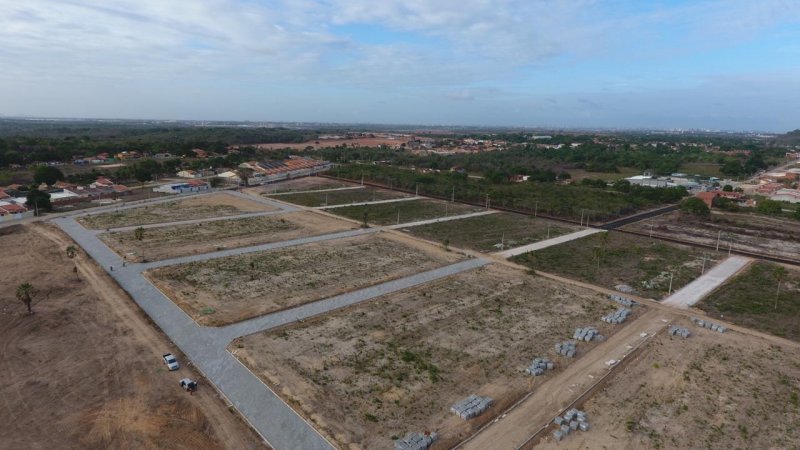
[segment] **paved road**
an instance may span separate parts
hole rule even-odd
[[[133,264],[123,268],[119,257],[99,240],[94,232],[84,228],[71,217],[62,217],[53,221],[68,234],[129,293],[136,302],[186,355],[193,363],[241,413],[250,424],[276,449],[330,449],[335,448],[314,427],[298,414],[226,349],[231,340],[243,334],[249,334],[367,300],[488,264],[488,260],[472,259],[350,293],[337,296],[236,324],[223,328],[209,328],[200,326],[152,284],[141,275],[142,271],[151,267],[146,264]],[[363,229],[266,245],[271,248],[350,236],[374,232],[379,229]],[[172,264],[190,260],[198,260],[264,250],[265,245],[170,260]]]
[[[752,259],[738,256],[731,256],[704,274],[674,293],[663,301],[662,304],[674,307],[687,309],[709,294],[743,269],[753,261]]]
[[[413,222],[398,224],[385,227],[391,229],[401,229],[409,227],[413,227],[436,223],[469,218],[498,213],[500,211],[494,210],[488,210],[460,215],[440,217],[441,218],[430,219]]]
[[[316,209],[330,209],[348,207],[353,206],[357,206],[379,204],[391,203],[409,201],[418,200],[423,197],[404,197],[402,198],[393,199],[361,202],[333,205],[316,207]]]
[[[533,251],[540,250],[552,246],[557,245],[597,233],[606,232],[605,230],[591,228],[541,241],[531,244],[496,253],[496,255],[504,258],[508,258]]]

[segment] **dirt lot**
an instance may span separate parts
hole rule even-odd
[[[775,271],[781,266],[763,261],[757,261],[744,272],[735,277],[697,305],[713,317],[723,316],[725,320],[744,326],[773,334],[800,342],[800,271],[796,268],[785,268],[785,274],[780,277],[780,290],[778,290],[778,279]]]
[[[398,211],[400,223],[404,223],[481,211],[486,209],[467,205],[427,199],[415,200],[381,204],[342,207],[329,210],[331,213],[359,221],[363,221],[365,211],[367,215],[367,219],[370,224],[379,225],[390,225],[398,223]]]
[[[487,215],[408,228],[408,232],[413,235],[436,242],[442,243],[446,242],[455,247],[471,249],[484,252],[493,252],[529,244],[550,237],[554,237],[576,231],[578,227],[558,222],[512,213],[497,213]]]
[[[556,444],[550,436],[536,448],[555,449],[710,449],[748,448],[753,449],[795,449],[800,441],[800,404],[797,399],[800,391],[800,348],[774,345],[762,339],[731,332],[723,334],[684,323],[695,335],[686,340],[665,335],[650,343],[643,354],[629,365],[601,392],[585,404],[592,428],[589,432],[573,434]]]
[[[596,294],[578,288],[562,285],[503,266],[489,266],[370,302],[270,332],[240,338],[232,344],[233,351],[265,381],[342,447],[357,448],[389,448],[393,439],[412,431],[438,430],[442,436],[433,448],[448,448],[533,388],[534,379],[521,372],[537,356],[548,356],[556,362],[556,374],[572,360],[554,355],[553,345],[570,337],[576,327],[594,324],[607,336],[612,334],[611,326],[599,321],[599,317],[614,306]],[[448,411],[452,404],[473,393],[493,397],[495,406],[478,418],[466,422]],[[579,357],[598,344],[582,342],[579,346]]]
[[[356,185],[345,182],[322,177],[312,176],[307,177],[303,177],[255,187],[245,188],[244,192],[258,195],[261,194],[265,195],[277,193],[314,190],[331,189],[343,187],[351,187]]]
[[[693,248],[637,236],[614,232],[597,234],[515,257],[514,261],[545,272],[549,272],[611,288],[623,284],[633,287],[639,294],[657,299],[668,295],[671,275],[673,292],[702,274],[704,251]],[[705,270],[711,268],[716,262],[717,255],[712,252],[706,252]],[[600,262],[598,271],[598,254]]]
[[[142,241],[136,240],[134,231],[126,231],[103,233],[99,237],[120,255],[139,262],[143,258],[150,261],[159,260],[194,254],[205,253],[226,248],[235,248],[324,234],[351,229],[356,227],[350,223],[310,212],[299,212],[271,216],[255,217],[146,229]]]
[[[78,221],[86,227],[95,229],[112,228],[197,219],[205,219],[214,217],[229,216],[247,213],[270,211],[277,209],[264,204],[223,193],[212,193],[212,194],[196,196],[187,199],[124,210],[80,217]]]
[[[800,261],[800,222],[792,219],[771,217],[757,214],[715,212],[707,219],[699,218],[675,212],[625,226],[623,228],[650,234],[651,226],[653,234],[676,238],[715,246],[720,235],[720,251],[727,251],[730,244],[734,250],[740,250],[781,257]]]
[[[462,255],[446,251],[405,238],[383,233],[328,241],[272,251],[249,254],[162,268],[147,275],[151,280],[201,325],[219,326],[365,287],[438,267],[463,259]]]
[[[153,328],[131,299],[91,262],[81,255],[70,262],[63,251],[71,241],[58,231],[37,225],[24,228],[18,226],[0,229],[0,265],[0,283],[7,287],[0,295],[0,396],[3,406],[0,410],[0,447],[10,449],[115,448],[170,449],[265,448],[237,415],[231,413],[209,384],[179,355],[184,365],[178,372],[167,372],[160,354],[177,351],[168,340]],[[27,315],[23,304],[14,297],[16,285],[29,281],[35,288],[33,316]],[[200,381],[200,390],[192,397],[179,388],[178,379],[189,376]],[[71,268],[79,267],[77,279]],[[46,237],[33,229],[46,231]]]
[[[278,200],[301,205],[313,207],[375,201],[409,197],[411,195],[387,190],[372,188],[358,188],[338,191],[290,194],[277,196]]]

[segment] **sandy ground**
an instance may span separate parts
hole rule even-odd
[[[585,405],[592,428],[589,432],[573,434],[556,444],[551,437],[539,443],[539,448],[578,449],[631,449],[654,448],[679,449],[720,449],[739,448],[762,449],[796,449],[800,440],[800,404],[797,399],[800,392],[800,350],[797,346],[782,347],[758,338],[731,332],[722,334],[706,329],[699,329],[684,319],[680,324],[689,328],[695,335],[687,339],[662,335],[650,343],[639,357],[614,378],[612,382]]]
[[[316,190],[355,186],[354,184],[322,177],[308,176],[255,187],[242,189],[243,192],[253,195],[267,194],[296,191]]]
[[[683,215],[679,211],[625,226],[624,229],[650,234],[652,228],[653,234],[716,246],[719,236],[721,252],[727,252],[729,245],[734,250],[740,250],[792,259],[800,261],[800,221],[784,218],[776,218],[755,214],[714,212],[710,219],[700,219]]]
[[[448,448],[494,417],[540,382],[521,372],[536,356],[548,356],[556,362],[557,369],[543,378],[553,377],[576,360],[556,356],[552,348],[555,343],[570,338],[576,327],[594,324],[608,337],[619,329],[598,320],[602,313],[613,308],[609,302],[588,290],[562,285],[503,266],[488,266],[420,287],[284,328],[239,339],[232,345],[234,353],[288,401],[344,448],[390,448],[392,440],[407,433],[438,430],[441,436],[434,448]],[[465,422],[448,411],[452,404],[473,393],[493,397],[496,405],[479,418]],[[579,344],[579,362],[597,343]]]
[[[34,225],[25,228],[15,227],[0,230],[1,261],[0,282],[7,287],[0,296],[0,420],[0,447],[11,449],[112,448],[171,449],[264,448],[263,444],[238,416],[230,412],[221,398],[191,367],[162,334],[157,332],[135,305],[95,264],[80,254],[71,262],[63,250],[72,242],[54,228]],[[33,316],[27,316],[23,304],[14,297],[15,287],[22,282],[31,282],[36,290]],[[160,355],[167,352],[177,353],[184,366],[177,372],[167,372]],[[184,376],[199,380],[200,390],[191,397],[180,388],[178,380]],[[71,269],[78,266],[77,278]]]
[[[198,196],[187,199],[124,210],[80,217],[78,221],[88,228],[98,229],[107,228],[113,228],[196,219],[200,219],[276,210],[274,207],[246,199],[223,193],[213,193],[213,194]]]
[[[255,217],[146,229],[142,241],[136,240],[134,230],[100,234],[100,238],[121,256],[136,261],[146,260],[153,261],[232,248],[289,240],[301,237],[320,235],[355,228],[350,223],[312,212],[299,212],[271,216]]]
[[[152,281],[200,324],[214,326],[228,324],[264,314],[425,271],[463,259],[462,255],[417,242],[405,237],[380,233],[352,238],[327,241],[271,251],[229,257],[157,269],[147,275]]]

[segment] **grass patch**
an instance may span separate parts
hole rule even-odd
[[[282,195],[276,198],[282,201],[312,207],[322,206],[385,200],[406,197],[407,195],[400,193],[379,189],[363,188],[346,190],[322,192],[312,192]]]
[[[389,225],[398,223],[398,215],[400,223],[404,223],[469,213],[483,210],[482,208],[456,203],[450,203],[434,200],[419,199],[415,200],[392,203],[369,205],[353,206],[331,209],[329,212],[355,220],[362,221],[366,212],[369,223],[377,225]]]
[[[714,316],[724,315],[725,319],[738,324],[794,340],[800,340],[800,272],[789,269],[781,284],[780,294],[778,296],[777,283],[774,273],[778,265],[769,262],[759,261],[750,266],[746,271],[738,275],[697,305],[702,309]]]

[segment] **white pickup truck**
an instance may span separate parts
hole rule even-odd
[[[179,369],[179,364],[177,360],[171,353],[169,353],[162,355],[162,356],[169,370],[171,371]]]

